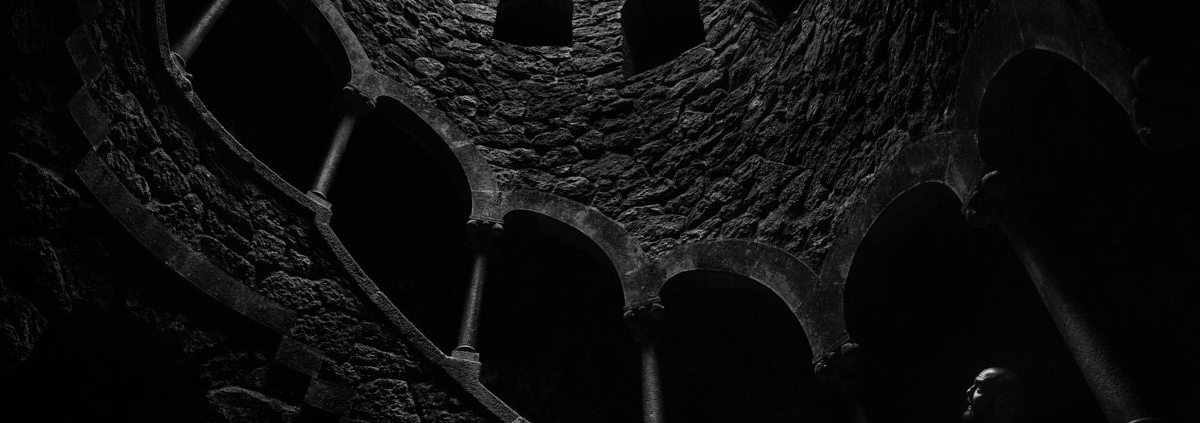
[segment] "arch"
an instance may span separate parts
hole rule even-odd
[[[622,46],[625,58],[624,65],[626,75],[631,76],[672,61],[686,51],[704,42],[706,35],[697,0],[625,0],[621,8]]]
[[[477,348],[481,355],[480,382],[529,420],[550,422],[573,421],[627,421],[636,419],[641,412],[638,384],[639,355],[637,345],[622,319],[623,295],[620,277],[603,249],[586,234],[566,222],[539,212],[516,208],[503,214],[504,228],[500,236],[492,241],[493,248],[487,259],[487,283],[484,289]]]
[[[817,381],[811,367],[812,355],[805,318],[811,305],[797,293],[812,290],[788,280],[790,273],[812,277],[806,266],[780,250],[750,241],[726,241],[686,246],[670,260],[661,261],[668,275],[659,292],[665,311],[655,337],[665,392],[665,414],[685,421],[792,421],[825,420],[838,411],[825,406],[838,403]],[[805,302],[798,310],[790,303]]]
[[[473,192],[474,207],[472,218],[501,222],[510,212],[518,210],[532,212],[549,218],[578,232],[583,237],[567,236],[564,240],[586,251],[603,253],[603,258],[611,264],[625,286],[631,275],[644,265],[647,261],[638,242],[629,235],[620,224],[593,208],[557,195],[529,190],[501,191],[477,191]],[[625,291],[626,305],[630,304],[628,287]],[[554,224],[547,230],[556,231]]]
[[[351,82],[368,98],[375,99],[392,122],[435,154],[450,172],[462,175],[461,185],[465,195],[472,195],[471,210],[472,215],[487,207],[478,203],[476,192],[496,192],[499,188],[490,166],[483,158],[471,140],[438,109],[429,103],[410,85],[373,71]]]
[[[843,309],[847,333],[873,356],[881,375],[864,391],[867,416],[898,415],[897,421],[950,420],[962,412],[961,406],[931,399],[954,397],[966,386],[962,383],[983,368],[994,366],[1010,367],[1034,381],[1039,396],[1051,400],[1041,412],[1051,417],[1083,412],[1098,418],[1099,412],[1073,359],[1009,241],[1000,231],[969,228],[961,212],[962,203],[953,189],[941,181],[920,182],[896,195],[877,216],[857,247],[843,289]],[[885,396],[870,392],[893,392]]]
[[[824,345],[825,329],[838,326],[829,320],[837,315],[828,309],[830,293],[819,284],[815,274],[807,265],[794,256],[779,248],[753,241],[729,239],[678,246],[655,261],[653,272],[642,271],[645,286],[637,286],[636,296],[629,300],[626,307],[632,307],[653,301],[658,298],[663,287],[674,278],[685,273],[699,271],[718,272],[741,276],[762,286],[783,301],[804,329],[813,351],[820,351],[817,347]]]
[[[1041,50],[1057,54],[1075,63],[1092,75],[1127,110],[1131,110],[1132,84],[1122,49],[1108,29],[1098,20],[1091,17],[1100,15],[1093,2],[1076,2],[1069,4],[1061,0],[998,0],[991,3],[984,17],[973,34],[963,61],[956,97],[954,117],[955,126],[960,129],[972,129],[977,127],[981,102],[993,78],[1011,59],[1028,50]]]
[[[961,198],[965,198],[970,187],[967,183],[947,183],[956,179],[954,172],[950,167],[950,148],[963,137],[961,133],[949,132],[931,135],[906,145],[896,157],[876,172],[877,177],[852,206],[835,229],[837,239],[831,247],[819,273],[820,285],[837,292],[829,298],[830,313],[835,316],[827,322],[828,326],[820,338],[822,343],[813,347],[814,353],[832,351],[849,337],[846,331],[843,312],[844,298],[844,285],[863,239],[874,226],[877,219],[895,198],[914,187],[928,183],[945,185]]]

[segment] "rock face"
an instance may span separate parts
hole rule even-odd
[[[200,100],[177,92],[172,74],[159,63],[153,2],[86,2],[66,11],[33,0],[17,0],[3,12],[6,74],[0,177],[0,377],[5,398],[18,398],[46,372],[66,379],[81,374],[102,382],[66,401],[139,385],[127,395],[155,405],[132,415],[150,420],[289,421],[335,416],[362,421],[470,422],[499,419],[463,386],[411,337],[422,337],[382,296],[326,239],[311,210],[295,205],[300,192],[268,190],[261,163],[242,158],[192,105]],[[880,168],[908,142],[946,129],[960,60],[984,1],[938,2],[808,1],[792,12],[751,0],[698,3],[705,41],[656,67],[630,75],[623,51],[621,1],[575,0],[569,46],[520,46],[491,38],[498,5],[487,2],[343,0],[319,3],[340,12],[379,73],[410,84],[468,137],[504,189],[527,189],[559,195],[594,208],[623,225],[652,257],[696,241],[737,238],[773,244],[819,267],[833,241],[832,226]],[[89,327],[79,316],[104,316],[103,333],[134,334],[148,356],[158,357],[145,380],[124,377],[138,366],[103,369],[61,363],[81,357],[38,354],[44,342],[67,351],[101,347],[82,342]],[[232,311],[184,281],[196,277],[176,265],[198,256],[256,300]],[[82,157],[94,157],[130,198],[125,209],[115,210],[80,173]],[[274,330],[245,323],[251,303],[286,310],[286,329]],[[153,219],[181,253],[165,259],[160,250],[146,249]],[[80,109],[106,124],[99,141],[77,123]]]
[[[575,1],[573,41],[569,48],[514,45],[492,39],[479,5],[420,0],[405,14],[395,14],[380,1],[348,0],[340,6],[377,67],[426,89],[432,100],[478,144],[505,188],[526,188],[556,193],[597,208],[631,228],[656,228],[634,231],[646,250],[656,255],[682,243],[723,238],[746,238],[780,246],[818,267],[831,241],[830,228],[847,202],[872,179],[873,173],[907,142],[947,129],[958,67],[972,28],[987,1],[940,3],[804,2],[785,19],[775,20],[777,4],[765,6],[755,1],[701,2],[705,41],[661,66],[633,75],[625,75],[619,1]],[[652,221],[679,221],[678,230],[661,231]],[[644,193],[652,184],[658,191],[649,199]]]

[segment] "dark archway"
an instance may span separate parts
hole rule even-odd
[[[480,329],[479,351],[483,365],[480,381],[528,420],[542,423],[639,421],[641,409],[638,347],[622,320],[623,300],[620,282],[614,269],[598,247],[568,225],[533,212],[513,211],[505,215],[505,230],[495,246],[489,268]],[[591,248],[580,248],[579,239],[591,244]],[[571,233],[574,240],[561,236]]]
[[[1188,198],[1200,183],[1200,176],[1193,170],[1200,157],[1196,141],[1169,154],[1155,154],[1142,147],[1129,125],[1129,116],[1093,78],[1069,60],[1047,52],[1029,51],[1011,59],[990,84],[981,109],[980,148],[984,162],[1011,181],[1005,204],[1027,218],[1027,236],[1044,246],[1045,254],[1038,260],[1062,270],[1060,288],[1092,319],[1091,324],[1115,361],[1127,369],[1132,390],[1145,399],[1148,410],[1160,417],[1187,419],[1200,394],[1194,381],[1200,374],[1200,319],[1191,304],[1200,293],[1194,281],[1194,262],[1200,255],[1200,229],[1193,219],[1200,214],[1200,204]]]
[[[673,60],[686,51],[704,42],[706,34],[701,17],[698,0],[626,0],[621,10],[621,19],[626,75],[632,75],[653,68]]]
[[[39,341],[28,360],[14,373],[0,382],[0,392],[6,405],[3,415],[7,421],[58,421],[201,422],[215,419],[205,398],[205,391],[193,372],[182,365],[180,356],[172,356],[150,328],[131,315],[79,307],[70,316],[51,325]]]
[[[420,133],[397,122],[414,123],[406,119],[407,109],[395,101],[382,99],[374,113],[359,118],[330,193],[333,214],[331,227],[365,272],[396,305],[439,348],[446,352],[454,347],[470,268],[469,259],[464,243],[464,230],[470,205],[461,168],[446,164],[453,161],[453,155],[439,139],[414,137]]]
[[[665,315],[659,338],[659,360],[661,364],[666,418],[670,421],[705,422],[749,421],[765,422],[828,421],[837,415],[840,404],[832,392],[817,383],[811,369],[812,354],[800,323],[782,300],[767,288],[746,277],[718,271],[690,271],[679,274],[666,282],[661,293]]]
[[[572,0],[500,0],[496,10],[496,17],[493,34],[495,39],[525,46],[570,46],[572,42],[572,28],[573,6]]]
[[[1103,419],[1076,366],[1006,238],[996,230],[975,230],[965,224],[958,199],[949,188],[935,182],[916,186],[893,200],[874,222],[858,248],[847,277],[844,307],[848,332],[871,357],[871,386],[865,389],[864,408],[874,420],[900,422],[958,421],[967,404],[964,392],[980,369],[996,366],[1010,367],[1023,375],[1034,389],[1034,415],[1047,421],[1099,421]]]
[[[336,96],[344,81],[338,81],[332,66],[289,13],[276,1],[260,0],[256,1],[233,1],[188,63],[187,70],[193,75],[192,86],[207,108],[238,141],[272,170],[293,186],[305,191],[312,183],[336,126],[339,112],[333,109]],[[205,2],[170,1],[167,5],[167,21],[172,36],[185,29],[201,10],[197,5]]]

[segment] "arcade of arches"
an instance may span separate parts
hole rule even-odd
[[[1200,401],[1200,290],[1193,271],[1200,253],[1200,203],[1190,198],[1200,184],[1200,105],[1194,8],[1100,0],[908,2],[878,9],[866,2],[583,0],[359,1],[301,0],[77,1],[67,13],[23,0],[5,8],[6,109],[0,214],[0,396],[15,405],[0,420],[262,421],[581,422],[1185,422]],[[1001,388],[972,378],[988,367],[1009,378]]]

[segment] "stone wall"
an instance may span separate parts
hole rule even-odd
[[[167,390],[190,400],[195,408],[161,411],[148,404],[126,418],[154,419],[159,411],[197,421],[290,421],[304,415],[374,421],[466,422],[486,420],[487,412],[440,368],[417,354],[396,325],[391,324],[319,232],[311,212],[263,180],[250,161],[237,155],[207,120],[211,115],[197,114],[159,59],[154,2],[80,2],[103,9],[93,20],[81,18],[87,11],[24,0],[5,9],[7,70],[4,131],[0,244],[4,259],[0,264],[0,327],[3,394],[16,393],[43,379],[35,372],[77,368],[54,357],[39,359],[37,346],[46,341],[47,331],[73,327],[72,319],[90,315],[133,322],[113,329],[113,346],[66,345],[66,349],[106,351],[124,345],[122,334],[135,332],[155,340],[150,354],[173,363],[159,370],[185,378],[186,388]],[[93,154],[134,201],[124,206],[143,208],[164,225],[183,251],[195,251],[223,274],[250,287],[265,303],[291,312],[285,332],[272,332],[235,313],[237,304],[222,304],[187,285],[176,262],[162,260],[163,251],[146,251],[144,238],[162,235],[127,225],[140,212],[112,210],[111,198],[93,198],[94,189],[78,171]],[[141,370],[101,361],[117,382],[86,380],[90,373],[65,375],[149,404],[156,392],[138,392],[119,375]],[[95,147],[71,118],[78,109],[106,124]],[[335,412],[320,407],[351,398],[322,399],[330,393],[351,392],[353,407]],[[78,106],[75,98],[92,98],[96,104]]]
[[[808,1],[780,24],[755,0],[702,3],[707,40],[668,64],[628,77],[622,72],[620,1],[576,1],[573,47],[519,47],[489,38],[494,3],[421,0],[408,3],[344,0],[339,4],[378,69],[400,80],[412,80],[474,140],[506,188],[527,188],[558,194],[596,207],[637,236],[649,254],[658,255],[681,243],[724,238],[752,239],[785,248],[818,268],[832,240],[831,230],[846,205],[905,143],[947,129],[959,64],[975,21],[987,2],[854,2]]]

